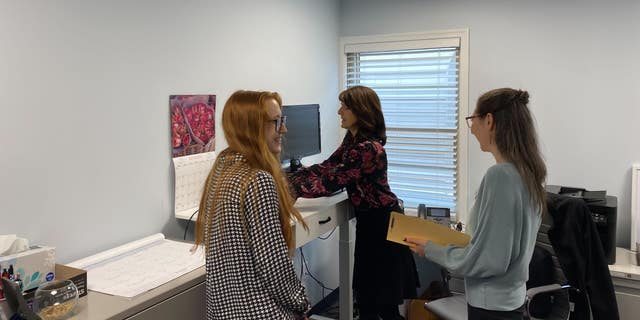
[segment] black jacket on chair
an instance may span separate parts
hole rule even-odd
[[[577,296],[575,308],[572,319],[589,319],[589,303],[595,320],[604,319],[620,319],[614,290],[607,262],[597,230],[587,206],[583,200],[555,194],[547,193],[547,201],[548,213],[553,217],[553,226],[548,233],[551,242],[564,272],[570,285],[580,290]]]

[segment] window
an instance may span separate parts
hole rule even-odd
[[[468,114],[466,101],[467,63],[467,31],[460,31],[444,34],[439,33],[342,38],[343,58],[343,88],[360,85],[371,87],[380,96],[387,129],[387,145],[389,183],[394,193],[403,200],[407,208],[415,208],[422,203],[427,206],[450,208],[452,212],[466,214],[466,155],[468,130],[463,118]]]

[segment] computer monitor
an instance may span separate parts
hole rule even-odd
[[[306,104],[304,105],[282,105],[282,112],[287,117],[286,127],[288,131],[283,138],[281,158],[282,163],[289,162],[290,165],[289,170],[294,171],[301,166],[300,160],[302,157],[319,154],[321,151],[320,122],[319,104]]]

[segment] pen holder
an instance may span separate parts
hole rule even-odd
[[[66,318],[72,314],[78,302],[78,290],[74,283],[70,280],[60,280],[46,283],[40,286],[36,291],[34,297],[34,311],[44,320],[57,320]]]

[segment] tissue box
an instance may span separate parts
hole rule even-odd
[[[13,277],[14,280],[20,280],[22,283],[22,290],[26,291],[37,288],[40,284],[53,280],[55,275],[55,248],[51,247],[37,246],[32,246],[29,250],[6,256],[0,256],[0,268],[2,271],[2,276],[9,278]]]

